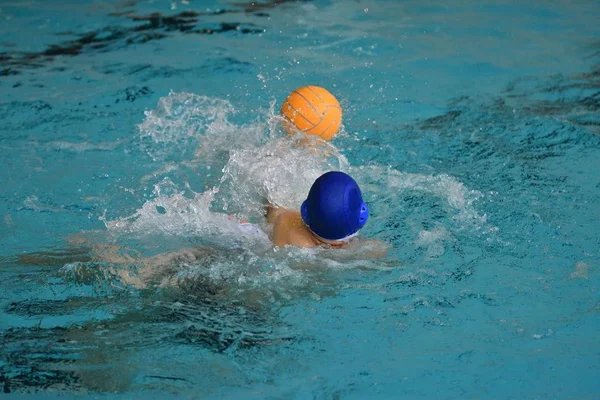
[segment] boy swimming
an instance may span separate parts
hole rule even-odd
[[[360,189],[355,180],[345,173],[338,171],[331,171],[322,175],[313,183],[306,200],[302,203],[300,211],[274,207],[270,205],[266,205],[267,217],[267,222],[273,224],[272,242],[276,246],[280,247],[288,245],[303,247],[314,247],[321,246],[331,248],[344,248],[365,224],[368,218],[368,207],[363,201]]]
[[[355,180],[343,172],[332,171],[324,174],[315,180],[299,211],[274,206],[269,204],[265,207],[267,220],[273,227],[270,238],[257,226],[246,221],[231,222],[240,227],[240,234],[252,237],[259,237],[267,243],[270,239],[275,246],[282,247],[287,245],[308,248],[321,247],[337,249],[350,247],[350,243],[367,221],[369,212],[367,206],[363,201],[360,189]],[[181,265],[194,265],[200,260],[209,260],[220,251],[203,245],[142,258],[136,253],[129,255],[124,247],[107,244],[93,244],[91,248],[84,251],[69,253],[57,258],[54,253],[22,255],[19,260],[25,264],[45,264],[52,262],[62,265],[69,263],[100,261],[112,264],[108,270],[126,285],[143,288],[149,285],[162,287],[176,285],[179,279],[178,271]],[[385,245],[375,240],[363,240],[355,242],[360,248],[360,257],[375,258],[385,257],[387,250]],[[339,253],[336,257],[354,259],[357,255],[354,251],[346,255]],[[117,267],[121,265],[135,265],[135,272],[128,268]]]

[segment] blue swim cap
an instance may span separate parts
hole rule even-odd
[[[304,222],[312,232],[321,238],[328,240],[343,240],[352,237],[364,226],[368,218],[368,207],[363,201],[360,189],[354,179],[342,172],[332,171],[322,175],[314,182],[309,192],[308,197],[302,204],[301,209],[302,218]]]

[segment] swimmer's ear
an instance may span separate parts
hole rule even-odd
[[[363,203],[360,210],[358,228],[361,229],[366,223],[368,219],[369,214],[369,210],[367,204]]]

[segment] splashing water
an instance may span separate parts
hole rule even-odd
[[[368,183],[368,189],[374,193],[387,195],[394,193],[414,192],[432,196],[442,200],[447,206],[454,219],[458,221],[464,227],[483,227],[487,220],[486,215],[481,215],[474,207],[474,203],[483,196],[479,191],[468,189],[465,185],[456,179],[446,174],[434,175],[427,175],[403,172],[392,169],[393,168],[373,167],[356,168],[356,174]]]
[[[403,172],[381,166],[353,167],[334,145],[314,137],[292,136],[283,133],[273,103],[265,115],[266,120],[246,125],[236,125],[231,119],[236,111],[229,101],[186,93],[172,93],[160,100],[156,109],[146,112],[146,120],[139,125],[141,140],[147,144],[147,152],[162,164],[156,174],[142,178],[142,185],[148,185],[154,177],[163,177],[154,187],[152,196],[133,215],[104,221],[108,232],[114,237],[141,238],[151,236],[170,238],[193,239],[194,243],[221,248],[227,255],[204,262],[200,260],[189,262],[166,281],[171,283],[202,278],[215,282],[235,283],[239,289],[248,285],[254,288],[286,277],[287,287],[305,284],[305,274],[298,271],[307,265],[325,267],[332,270],[358,267],[387,268],[385,263],[367,261],[358,249],[351,258],[337,260],[333,253],[299,249],[269,250],[271,244],[239,229],[238,219],[249,220],[268,232],[263,212],[265,202],[288,208],[298,209],[316,178],[326,171],[339,170],[351,173],[360,184],[364,195],[374,206],[373,226],[365,230],[377,239],[387,239],[376,226],[394,218],[404,198],[414,196],[425,198],[431,204],[442,203],[447,222],[436,222],[435,226],[423,226],[417,229],[412,240],[416,247],[426,247],[429,255],[435,257],[444,253],[444,243],[451,240],[452,232],[467,227],[486,227],[486,218],[473,207],[482,194],[469,188],[449,175],[428,175]],[[221,171],[215,182],[203,191],[195,191],[187,184],[177,184],[168,175],[186,163]],[[228,253],[227,248],[239,250]]]
[[[298,209],[301,203],[305,198],[314,180],[326,171],[333,170],[347,171],[349,167],[348,161],[337,150],[333,145],[320,142],[318,146],[304,145],[297,145],[296,138],[283,137],[275,140],[262,147],[254,147],[232,152],[227,164],[223,170],[224,174],[220,183],[220,197],[223,209],[238,212],[242,210],[250,210],[249,218],[254,218],[262,212],[262,199],[266,199],[271,203],[279,206]]]

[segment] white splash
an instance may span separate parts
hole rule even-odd
[[[181,282],[201,276],[213,282],[235,282],[237,286],[259,287],[266,282],[285,282],[287,286],[306,285],[307,275],[322,270],[341,270],[352,268],[385,269],[391,266],[377,257],[365,261],[364,253],[385,253],[381,248],[368,246],[351,251],[325,251],[305,249],[282,249],[274,248],[240,229],[237,219],[248,219],[266,231],[263,209],[265,200],[279,206],[298,209],[315,179],[326,171],[339,170],[350,173],[359,183],[363,193],[376,199],[389,199],[386,212],[395,213],[399,205],[394,200],[407,191],[438,198],[446,205],[445,212],[463,228],[486,226],[486,216],[479,214],[473,204],[482,194],[467,188],[463,183],[446,174],[432,175],[407,173],[380,166],[353,167],[334,145],[314,138],[307,139],[302,135],[295,137],[283,133],[272,102],[269,109],[253,123],[238,126],[232,120],[235,110],[229,101],[186,93],[171,93],[159,101],[157,108],[146,112],[146,119],[139,127],[141,139],[148,144],[148,151],[161,165],[141,178],[140,183],[144,188],[154,184],[153,194],[132,215],[104,221],[109,234],[118,237],[137,237],[158,236],[188,239],[202,238],[202,244],[214,244],[239,250],[210,259],[187,262],[172,279]],[[419,229],[413,245],[426,248],[428,257],[438,257],[444,254],[445,242],[452,240],[453,228],[440,224],[431,229]],[[168,179],[170,175],[185,174],[190,165],[214,175],[202,192],[194,191],[186,181]],[[382,211],[380,219],[389,217]]]
[[[369,190],[382,191],[382,188],[387,193],[396,193],[408,191],[424,193],[442,199],[454,213],[453,218],[466,227],[483,227],[487,221],[487,216],[478,212],[473,203],[482,197],[481,192],[469,189],[461,182],[447,174],[433,175],[427,175],[403,172],[388,168],[374,166],[372,167],[361,167],[350,170],[368,184]]]
[[[282,137],[260,147],[251,147],[231,152],[228,162],[224,168],[218,195],[221,199],[224,210],[238,213],[246,210],[245,218],[255,218],[262,213],[263,202],[265,198],[271,203],[279,206],[298,209],[301,203],[305,199],[310,188],[315,179],[325,172],[333,170],[348,170],[348,162],[344,156],[340,154],[333,145],[322,142],[315,146],[302,144],[298,144],[297,138],[289,137]]]
[[[155,143],[175,143],[207,133],[223,131],[220,127],[228,126],[227,118],[234,110],[232,106],[228,101],[189,93],[177,93],[171,92],[168,96],[161,98],[158,102],[157,109],[145,111],[146,120],[138,126],[142,137],[150,137]]]

